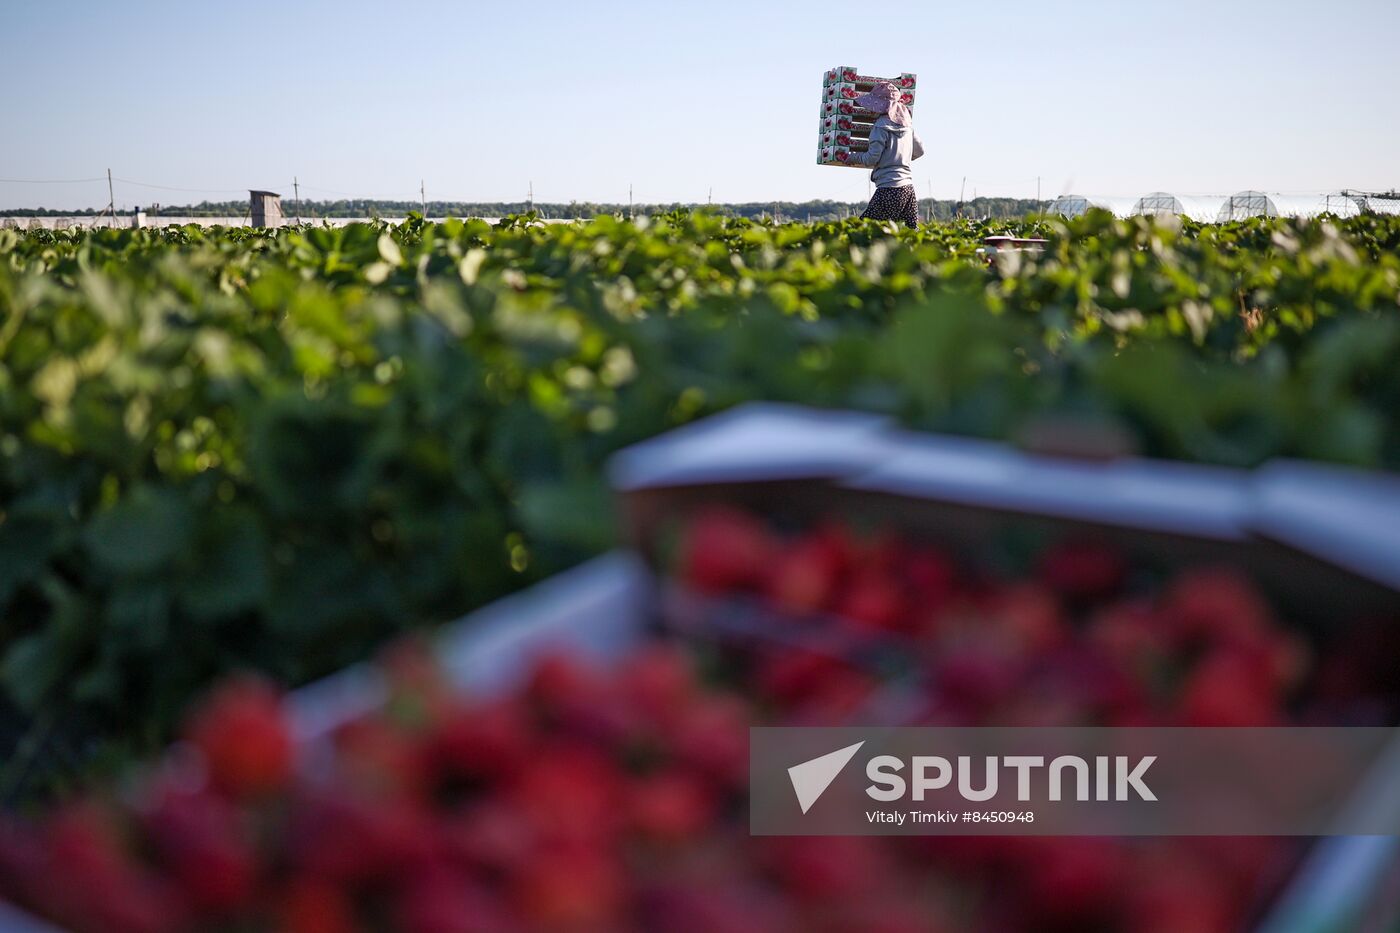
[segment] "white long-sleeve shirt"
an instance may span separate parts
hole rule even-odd
[[[860,163],[872,168],[871,180],[878,188],[909,186],[913,183],[910,163],[924,154],[924,148],[911,127],[895,124],[886,116],[880,116],[873,125],[868,149]]]

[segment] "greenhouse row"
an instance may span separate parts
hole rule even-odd
[[[1177,195],[1170,192],[1156,191],[1137,198],[1072,194],[1061,195],[1049,204],[1047,211],[1074,218],[1094,208],[1107,209],[1119,217],[1139,215],[1182,215],[1200,222],[1222,222],[1260,216],[1270,217],[1283,216],[1310,217],[1325,214],[1347,217],[1366,212],[1393,214],[1400,213],[1400,194],[1378,195],[1346,190],[1331,193],[1285,194],[1246,190],[1228,196],[1212,195]]]

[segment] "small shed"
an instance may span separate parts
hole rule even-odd
[[[280,227],[283,220],[283,214],[280,201],[280,193],[262,190],[250,190],[250,203],[251,225],[255,227]]]

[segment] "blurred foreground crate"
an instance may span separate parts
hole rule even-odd
[[[615,456],[609,471],[633,550],[614,551],[466,616],[439,631],[436,642],[441,661],[455,680],[479,692],[510,688],[539,655],[565,649],[605,661],[620,657],[647,634],[758,639],[781,648],[787,636],[760,619],[730,614],[731,632],[703,632],[695,625],[709,610],[663,582],[657,571],[663,539],[688,516],[717,503],[742,505],[775,520],[799,524],[841,512],[942,542],[962,553],[975,553],[1007,535],[1089,529],[1135,556],[1158,563],[1225,562],[1244,569],[1324,641],[1348,618],[1365,611],[1400,619],[1400,480],[1394,476],[1304,463],[1274,462],[1251,472],[1114,456],[1083,459],[1026,452],[1001,443],[911,433],[876,415],[752,403],[634,446]],[[1267,933],[1393,928],[1399,917],[1400,839],[1383,836],[1321,838],[1258,927]],[[336,727],[382,704],[386,689],[375,667],[357,665],[296,692],[292,698],[295,731],[308,744],[323,741]],[[1351,805],[1384,826],[1400,825],[1400,750],[1400,743],[1356,793]],[[48,928],[0,905],[0,931],[42,933]]]
[[[1156,566],[1226,565],[1239,569],[1257,584],[1322,646],[1341,636],[1341,628],[1361,616],[1400,620],[1400,478],[1389,474],[1281,460],[1247,471],[1121,456],[1081,458],[1027,452],[999,442],[911,433],[878,416],[753,403],[637,445],[616,455],[610,471],[630,541],[656,567],[668,535],[691,516],[718,504],[735,505],[795,528],[834,514],[917,536],[966,555],[989,553],[1010,537],[1047,540],[1057,535],[1089,533],[1132,558]],[[1395,890],[1400,880],[1400,838],[1383,836],[1321,838],[1259,926],[1268,933],[1392,928],[1400,916]],[[1400,741],[1350,804],[1381,827],[1400,825]]]

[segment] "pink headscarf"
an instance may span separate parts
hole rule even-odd
[[[885,113],[893,123],[903,126],[911,125],[912,117],[908,107],[903,103],[901,91],[892,83],[883,81],[865,94],[855,99],[855,103],[862,108],[879,113]]]

